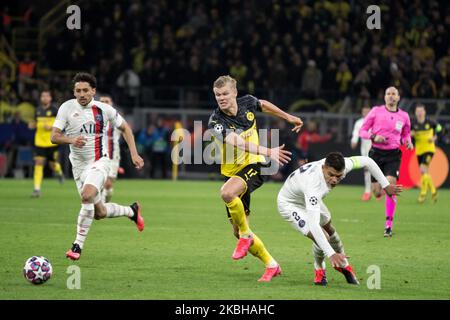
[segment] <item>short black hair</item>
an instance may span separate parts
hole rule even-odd
[[[337,171],[343,171],[345,168],[345,160],[343,155],[339,152],[331,152],[326,156],[325,165],[325,166],[330,167],[331,167]]]
[[[113,100],[112,96],[110,94],[106,93],[101,93],[97,96],[101,97],[105,97],[110,99]]]
[[[72,86],[74,87],[76,82],[85,82],[89,83],[92,88],[96,88],[97,81],[96,80],[95,76],[94,76],[91,74],[83,72],[80,72],[75,75],[72,81]]]
[[[418,108],[424,108],[426,111],[426,107],[423,103],[419,103],[415,105],[415,110]]]

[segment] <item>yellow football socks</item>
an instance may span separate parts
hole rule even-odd
[[[43,173],[44,167],[41,165],[35,165],[34,168],[34,189],[36,190],[40,190],[43,178]]]
[[[428,185],[427,183],[426,174],[423,174],[421,177],[421,184],[420,195],[425,196],[426,196],[427,192],[427,185]]]
[[[55,171],[56,175],[61,176],[62,174],[62,169],[60,163],[56,162],[54,164],[54,173]]]
[[[425,178],[426,183],[426,187],[428,187],[433,195],[436,191],[436,189],[433,183],[431,176],[429,174],[425,174],[424,173],[423,178]]]
[[[264,245],[260,238],[255,235],[257,234],[253,234],[253,244],[250,246],[249,251],[251,254],[259,259],[264,263],[266,267],[274,267],[278,264],[276,262],[267,250]]]
[[[251,235],[251,231],[248,224],[245,213],[244,205],[239,197],[237,197],[227,204],[226,202],[226,205],[233,221],[238,227],[239,229],[239,234],[242,238],[242,236],[247,236]]]

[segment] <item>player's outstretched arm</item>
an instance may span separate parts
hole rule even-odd
[[[348,172],[354,169],[358,169],[360,168],[367,167],[372,176],[379,182],[381,186],[386,192],[390,196],[397,195],[403,191],[403,185],[391,185],[379,167],[374,160],[369,157],[365,156],[353,156],[349,158],[352,164],[351,168],[346,172]]]
[[[86,139],[85,137],[81,135],[76,137],[69,137],[62,133],[62,130],[58,128],[54,127],[52,128],[51,137],[51,142],[55,144],[71,144],[75,146],[75,147],[82,148],[86,143]]]
[[[135,168],[139,170],[140,169],[144,166],[144,161],[139,155],[137,151],[137,150],[133,133],[131,129],[128,124],[124,121],[123,122],[119,127],[122,133],[122,135],[127,144],[129,148],[132,161],[135,166]]]
[[[280,164],[286,164],[291,160],[290,155],[292,154],[290,151],[284,150],[284,145],[274,148],[269,148],[246,141],[244,139],[234,132],[230,132],[225,138],[226,143],[236,147],[241,150],[251,153],[251,154],[262,155],[266,156]]]
[[[291,131],[298,133],[301,129],[303,125],[303,121],[298,117],[289,114],[285,112],[272,103],[266,100],[259,100],[261,104],[261,108],[264,113],[267,113],[278,117],[287,121],[293,125],[294,125],[294,127]]]

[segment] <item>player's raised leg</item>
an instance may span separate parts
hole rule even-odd
[[[144,219],[141,214],[141,207],[139,203],[135,202],[129,206],[124,206],[114,203],[104,203],[101,201],[95,202],[95,219],[98,220],[105,218],[127,217],[135,223],[138,230],[143,232],[144,226]]]

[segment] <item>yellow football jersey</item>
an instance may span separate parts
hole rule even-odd
[[[44,109],[42,106],[37,108],[35,122],[36,120],[35,147],[44,147],[42,148],[58,146],[51,142],[51,128],[55,120],[58,111],[56,107],[51,106],[50,108]],[[46,129],[45,126],[51,127],[50,129]]]
[[[255,114],[256,111],[261,111],[261,106],[258,99],[250,95],[246,95],[237,99],[238,111],[236,116],[230,116],[224,113],[218,108],[214,111],[209,120],[208,126],[212,131],[214,135],[224,140],[226,135],[232,131],[237,133],[246,141],[259,145],[259,138]],[[254,163],[265,162],[264,156],[252,154],[222,142],[221,147],[222,157],[221,172],[224,176],[231,177],[248,165]]]

